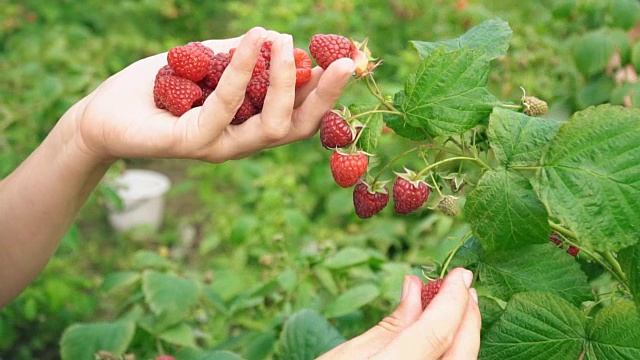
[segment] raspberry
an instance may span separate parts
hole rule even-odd
[[[355,211],[357,216],[363,219],[369,218],[378,213],[386,206],[389,200],[389,194],[388,189],[384,184],[381,188],[374,190],[365,182],[361,181],[355,186],[353,194],[353,199]]]
[[[260,49],[261,55],[265,61],[266,69],[270,69],[271,50],[273,43],[272,41],[268,41],[264,42]]]
[[[296,70],[296,82],[295,87],[298,88],[306,83],[310,80],[311,76],[312,61],[305,50],[298,48],[294,48],[294,58]]]
[[[204,103],[208,97],[214,90],[201,82],[201,83],[198,84],[200,87],[202,91],[202,96],[197,100],[193,103],[192,107],[203,106]]]
[[[327,111],[323,116],[321,120],[320,135],[321,144],[326,148],[331,149],[345,147],[353,142],[354,138],[353,131],[349,125],[342,116],[332,111]]]
[[[437,279],[439,280],[432,281],[425,284],[422,288],[421,295],[422,306],[423,312],[429,304],[435,297],[438,293],[442,285],[443,279]]]
[[[451,195],[446,195],[440,200],[437,206],[445,215],[453,217],[457,216],[459,212],[459,207],[456,200],[456,197],[450,196]]]
[[[230,61],[228,53],[218,53],[212,58],[210,71],[206,76],[204,80],[206,85],[212,89],[216,88],[223,73],[228,65]]]
[[[156,75],[154,83],[157,82],[159,77],[169,75],[173,75],[176,73],[175,72],[169,65],[165,65],[160,69]],[[160,108],[161,109],[165,109],[165,107],[160,100],[159,97],[154,94],[154,100],[156,107]]]
[[[311,38],[309,48],[311,54],[321,68],[325,69],[334,61],[340,58],[354,58],[357,54],[357,50],[354,44],[348,39],[340,35],[330,34],[316,34]]]
[[[350,187],[356,184],[360,178],[366,171],[368,163],[368,156],[362,152],[358,152],[353,154],[346,154],[338,151],[334,151],[330,158],[330,166],[333,177],[336,183],[340,186],[344,188]]]
[[[260,56],[256,58],[256,63],[253,70],[252,77],[256,77],[266,69],[266,63],[265,59],[261,56]],[[231,61],[236,49],[234,48],[233,48],[229,50],[229,61]]]
[[[174,360],[176,359],[172,356],[168,355],[161,355],[157,357],[153,360]]]
[[[570,245],[568,249],[567,250],[567,254],[568,252],[571,256],[576,257],[578,254],[580,250],[580,249],[574,246]]]
[[[195,82],[202,80],[207,74],[209,72],[212,55],[212,50],[199,43],[188,43],[187,45],[179,46],[170,49],[167,56],[168,63],[177,75]]]
[[[394,209],[396,213],[404,215],[411,213],[421,207],[426,201],[431,191],[424,181],[412,181],[398,175],[394,183],[393,189]]]
[[[238,109],[231,123],[233,125],[238,125],[243,123],[252,116],[258,113],[256,109],[249,99],[245,97],[242,104]]]
[[[533,117],[538,116],[545,114],[548,110],[548,106],[546,102],[536,97],[532,96],[523,96],[522,103],[524,107],[524,113],[529,116]]]
[[[202,90],[196,83],[190,80],[173,75],[160,76],[154,85],[154,97],[157,97],[161,104],[175,116],[180,116],[191,108],[194,102],[202,97]]]
[[[257,109],[261,110],[263,106],[266,95],[269,85],[269,70],[265,70],[260,74],[254,77],[252,77],[247,86],[246,92],[247,96],[252,103]]]

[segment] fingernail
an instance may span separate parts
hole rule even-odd
[[[405,300],[407,297],[410,290],[410,281],[408,276],[406,275],[405,274],[404,278],[402,290],[401,295],[401,302]]]
[[[465,284],[468,288],[470,287],[473,280],[473,274],[472,272],[468,270],[464,270],[462,274],[463,280]]]
[[[473,300],[477,303],[478,303],[478,297],[476,289],[472,288],[470,290],[470,294]]]

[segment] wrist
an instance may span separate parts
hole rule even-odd
[[[85,113],[85,109],[91,95],[89,95],[71,107],[61,118],[52,131],[50,135],[57,143],[57,145],[61,150],[62,161],[72,164],[79,170],[91,171],[104,169],[104,172],[118,159],[101,153],[93,146],[87,142],[82,133],[82,117]]]

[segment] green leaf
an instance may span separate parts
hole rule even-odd
[[[562,299],[551,294],[538,292],[516,294],[507,305],[504,314],[489,329],[482,341],[479,359],[487,360],[501,360],[506,359],[515,360],[578,359],[581,353],[585,339],[585,319],[581,311]]]
[[[346,247],[324,261],[324,267],[331,269],[343,269],[364,263],[369,260],[370,256],[365,249],[353,247]]]
[[[325,316],[328,318],[332,318],[347,314],[360,308],[372,301],[380,295],[380,292],[377,286],[370,284],[366,284],[351,288],[339,296],[332,302],[327,305],[325,312]]]
[[[158,334],[158,338],[169,343],[182,346],[191,347],[195,347],[196,345],[194,336],[193,331],[186,323],[181,323]]]
[[[116,355],[120,355],[125,352],[133,338],[135,331],[135,323],[127,321],[120,321],[112,323],[96,323],[76,324],[72,325],[65,330],[60,341],[60,349],[62,360],[93,359],[94,354],[101,350],[110,352]]]
[[[360,130],[361,134],[357,143],[357,147],[367,153],[374,153],[383,129],[384,124],[383,120],[382,113],[374,113],[359,117],[355,119],[366,125]],[[349,106],[352,115],[360,114],[369,111],[374,110],[378,107],[374,105],[358,105],[358,106]]]
[[[547,211],[543,205],[536,196],[528,180],[522,174],[502,169],[495,171],[488,171],[483,175],[475,189],[469,194],[465,207],[465,212],[474,234],[485,250],[492,250],[516,248],[528,244],[543,243],[547,242],[550,231],[547,221]]]
[[[483,256],[483,250],[480,244],[474,237],[470,237],[455,254],[449,266],[449,270],[458,267],[471,268],[479,262]]]
[[[411,274],[411,266],[406,263],[386,263],[381,265],[381,271],[378,273],[381,278],[380,284],[381,296],[386,300],[393,304],[397,304],[400,300],[403,281],[405,276]]]
[[[279,354],[283,360],[309,360],[314,359],[345,341],[341,334],[333,327],[329,323],[328,321],[313,310],[306,309],[298,312],[291,316],[286,323],[280,337],[278,348]]]
[[[314,274],[320,282],[332,295],[336,296],[339,292],[337,283],[336,283],[334,278],[332,274],[326,267],[321,266],[317,266],[313,268]]]
[[[142,250],[135,253],[132,260],[133,266],[136,269],[147,269],[151,268],[158,269],[168,269],[174,267],[174,264],[169,260],[163,257],[156,253],[150,251],[146,251]]]
[[[577,68],[586,78],[604,70],[611,58],[615,50],[615,44],[611,38],[602,30],[597,30],[585,34],[576,41],[573,51],[573,57]]]
[[[484,57],[490,60],[506,55],[512,34],[512,31],[507,22],[497,18],[495,19],[487,20],[469,30],[459,38],[435,42],[411,41],[421,57],[426,57],[443,45],[449,51],[465,47],[481,50]]]
[[[640,243],[635,245],[621,250],[618,254],[619,262],[626,276],[628,285],[636,303],[640,306]]]
[[[478,296],[478,304],[481,314],[481,333],[484,334],[486,333],[494,322],[497,321],[504,312],[504,309],[499,305],[497,301],[491,298],[484,296]]]
[[[633,302],[629,301],[621,301],[621,302],[608,306],[601,310],[589,324],[587,332],[588,334],[588,344],[587,359],[618,360],[616,359],[627,360],[640,359],[640,312]]]
[[[507,251],[489,253],[485,255],[480,272],[480,277],[483,283],[490,291],[492,295],[503,300],[507,301],[514,295],[521,292],[534,291],[540,291],[552,293],[577,306],[583,302],[593,298],[586,274],[581,271],[580,266],[573,257],[561,249],[557,248],[553,243],[538,245],[533,245]]]
[[[383,119],[387,126],[393,130],[398,135],[404,137],[408,139],[418,141],[425,140],[429,137],[424,129],[414,127],[408,124],[404,117],[392,114],[383,114]],[[404,93],[405,92],[401,91],[395,94],[394,103],[398,104],[402,102],[404,98]]]
[[[100,289],[102,292],[109,293],[118,291],[133,285],[139,281],[141,277],[139,272],[135,272],[126,271],[124,272],[119,272],[108,274],[104,279],[101,285]]]
[[[228,351],[211,351],[213,352],[208,352],[201,358],[198,360],[244,360],[244,358],[232,352]]]
[[[574,232],[582,245],[591,247],[600,251],[616,251],[637,242],[640,237],[640,198],[640,142],[640,110],[607,105],[603,105],[576,113],[569,121],[563,124],[542,157],[541,166],[537,173],[538,192],[542,201],[561,222]]]
[[[163,318],[163,324],[169,324],[171,319],[176,322],[184,318],[190,311],[197,301],[199,296],[199,291],[198,287],[193,281],[170,274],[166,274],[153,271],[145,271],[143,275],[142,284],[145,300],[154,314]]]
[[[489,69],[489,61],[481,56],[481,52],[467,48],[463,48],[452,52],[447,52],[443,47],[426,57],[415,73],[409,76],[401,95],[396,96],[395,107],[404,113],[406,121],[412,126],[424,130],[431,136],[450,135],[460,134],[472,128],[480,121],[488,117],[493,107],[498,104],[497,99],[485,88]]]
[[[557,121],[532,117],[509,110],[496,107],[491,114],[487,134],[496,157],[504,166],[533,166],[537,165],[545,148],[556,133],[562,123]]]

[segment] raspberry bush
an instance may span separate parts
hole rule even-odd
[[[422,60],[420,66],[406,81],[404,88],[391,97],[386,94],[372,72],[363,74],[361,80],[377,101],[373,106],[351,106],[346,123],[358,122],[360,129],[355,141],[348,149],[370,157],[369,166],[353,190],[355,213],[364,219],[384,211],[389,195],[388,182],[394,181],[394,211],[401,214],[437,209],[447,216],[462,218],[469,229],[443,263],[428,268],[428,272],[440,277],[454,266],[465,266],[475,270],[476,284],[481,290],[480,304],[483,314],[481,359],[531,359],[533,354],[544,359],[630,359],[640,357],[640,295],[638,288],[640,219],[640,110],[604,104],[578,111],[566,122],[543,116],[549,105],[539,98],[523,93],[520,104],[502,102],[487,90],[486,86],[492,60],[506,55],[512,31],[506,22],[495,18],[473,28],[459,38],[436,42],[412,41]],[[385,148],[377,146],[386,125],[408,148],[400,154],[387,154]],[[613,280],[607,289],[590,288],[587,280],[602,272]],[[435,195],[425,202],[428,190],[417,196],[419,182],[425,182]],[[404,169],[403,178],[393,174]],[[373,71],[376,65],[372,61],[368,68]]]

